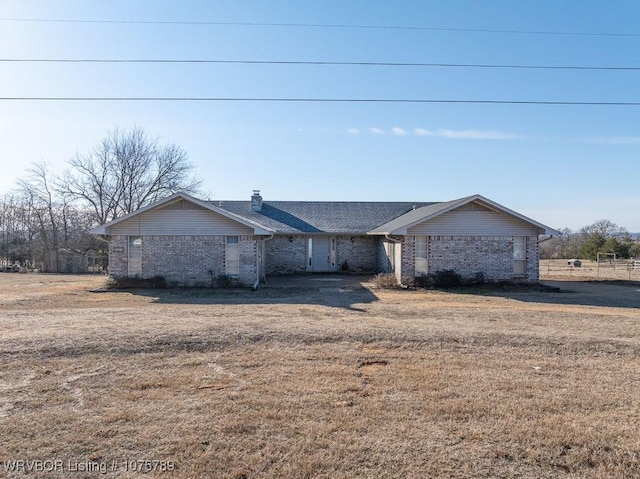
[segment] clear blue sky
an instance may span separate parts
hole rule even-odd
[[[440,201],[479,193],[550,226],[577,228],[605,217],[632,231],[640,231],[640,106],[524,105],[377,103],[178,102],[82,102],[0,101],[0,192],[9,190],[31,162],[46,161],[59,173],[70,155],[89,151],[111,128],[138,126],[162,140],[173,141],[187,150],[211,199],[248,199],[252,189],[261,189],[265,200]],[[0,17],[17,19],[218,22],[225,25],[0,21],[0,59],[178,59],[425,63],[622,67],[640,67],[640,1],[627,1],[558,0],[321,1],[0,0]],[[0,97],[167,97],[200,97],[501,100],[600,102],[640,102],[640,71],[360,66],[195,64],[77,64],[0,62]],[[240,25],[236,23],[385,26],[410,28],[352,28],[269,25]],[[626,34],[635,36],[509,33],[503,31]],[[503,33],[468,30],[498,30]]]

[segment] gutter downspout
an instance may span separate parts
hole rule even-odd
[[[386,234],[385,234],[384,238],[392,242],[397,243],[401,243],[401,240],[394,238],[390,237],[388,233]]]
[[[393,243],[397,244],[401,244],[402,241],[398,239],[390,237],[388,232],[384,236],[385,239]],[[391,266],[393,266],[394,272],[393,274],[396,276],[398,283],[402,288],[403,286],[397,272],[395,270],[395,264]],[[395,252],[394,254],[394,263],[395,261]]]
[[[537,241],[538,246],[539,245],[544,242],[551,240],[553,237],[553,235],[542,235],[545,236],[549,236],[547,237],[542,239],[538,239]]]
[[[258,288],[258,287],[260,280],[260,270],[259,257],[262,258],[264,264],[264,258],[260,255],[256,254],[256,280],[252,287],[255,292]],[[273,232],[269,237],[262,240],[264,242],[271,240],[274,236]],[[266,282],[266,274],[265,277],[265,284]]]

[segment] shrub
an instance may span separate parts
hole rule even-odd
[[[466,279],[466,284],[473,285],[481,285],[486,283],[486,280],[483,272],[476,272],[473,277],[467,280]]]
[[[445,289],[454,288],[458,287],[462,285],[462,278],[458,273],[453,270],[440,270],[434,274],[433,279],[433,287]]]
[[[237,279],[225,274],[221,274],[216,277],[216,286],[220,288],[230,288],[239,286],[239,282]]]
[[[160,275],[157,275],[150,278],[146,279],[146,286],[143,287],[146,287],[156,289],[164,289],[168,287],[167,283],[164,277]]]
[[[425,274],[420,274],[414,278],[414,286],[420,288],[428,288],[432,286],[433,286],[433,277]]]
[[[167,283],[164,277],[160,275],[149,278],[131,277],[111,277],[106,280],[105,287],[108,289],[135,289],[140,288],[163,289],[168,287]]]
[[[453,270],[442,270],[430,275],[422,274],[415,277],[413,281],[414,286],[418,288],[434,288],[445,289],[468,286],[474,286],[486,284],[487,280],[482,272],[476,272],[472,278],[463,278]]]
[[[375,276],[374,281],[376,287],[384,289],[390,289],[398,287],[398,282],[395,274],[391,273],[380,273]]]

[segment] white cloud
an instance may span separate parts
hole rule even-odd
[[[372,133],[380,135],[384,134],[384,130],[374,127],[369,128],[369,130]]]
[[[393,127],[391,131],[394,135],[399,136],[403,136],[407,135],[407,132],[403,129],[399,127]]]
[[[445,129],[429,130],[422,128],[414,128],[414,134],[418,136],[431,137],[435,137],[451,139],[463,139],[486,140],[510,140],[519,138],[518,136],[502,132],[496,131],[466,130],[453,130]]]
[[[347,131],[348,134],[360,134],[361,132],[362,131],[357,128],[348,128]]]
[[[428,130],[421,128],[415,128],[414,133],[415,135],[420,136],[434,136],[432,132]]]

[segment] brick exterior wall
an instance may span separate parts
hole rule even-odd
[[[161,275],[170,285],[208,287],[212,286],[212,271],[214,280],[226,274],[225,258],[226,236],[208,236],[186,235],[182,236],[143,236],[142,251],[142,277],[146,278]],[[428,251],[429,272],[434,273],[440,270],[451,269],[466,278],[472,278],[480,271],[488,281],[513,280],[513,237],[461,236],[430,236]],[[379,237],[354,236],[336,236],[336,261],[337,271],[341,271],[341,265],[347,260],[350,272],[367,273],[389,271],[383,239]],[[281,235],[265,242],[266,264],[266,274],[282,274],[303,273],[307,272],[307,252],[308,236],[291,236]],[[247,286],[253,285],[256,279],[257,236],[239,236],[240,271],[236,283]],[[109,274],[113,277],[128,277],[128,236],[111,236],[109,251]],[[398,279],[409,285],[415,276],[415,236],[408,235],[401,239],[401,265],[395,272]],[[526,238],[526,281],[535,282],[539,280],[539,251],[536,236]]]
[[[342,271],[342,265],[346,260],[349,272],[360,273],[373,273],[378,271],[377,258],[377,250],[378,238],[371,236],[336,236],[336,263],[338,271]]]
[[[109,265],[108,267],[109,275],[113,277],[120,277],[127,276],[128,272],[128,236],[111,236],[109,243]]]
[[[208,236],[186,235],[184,236],[142,236],[142,278],[150,278],[156,276],[163,276],[169,285],[175,286],[212,287],[212,275],[215,282],[219,276],[224,276],[226,271],[225,258],[226,236]],[[242,285],[253,285],[256,279],[256,239],[251,236],[239,236],[239,247],[240,271],[236,282]],[[110,243],[109,266],[109,276],[116,277],[128,277],[128,236],[112,236]]]
[[[540,254],[538,242],[538,237],[526,237],[526,257],[527,261],[526,266],[527,276],[526,280],[530,282],[539,282],[539,268]]]
[[[279,235],[266,242],[266,274],[294,274],[307,272],[308,250],[308,236],[295,236]],[[377,252],[378,238],[367,236],[336,236],[336,271],[342,271],[341,266],[347,260],[348,272],[361,273],[373,273],[378,271],[377,262]]]
[[[254,284],[257,278],[257,238],[252,236],[239,236],[239,258],[240,262],[239,269],[239,277],[238,279],[241,284],[249,286]]]
[[[510,280],[515,279],[513,273],[513,237],[465,236],[430,236],[428,247],[428,266],[430,274],[443,270],[454,270],[464,278],[472,278],[478,273],[483,273],[485,280],[492,281]],[[415,276],[415,236],[404,236],[402,247],[402,270],[401,277],[404,282],[410,282]],[[537,237],[526,237],[526,266],[527,276],[523,280],[536,283],[539,279],[539,252],[537,242]]]
[[[415,236],[405,236],[402,238],[401,249],[401,271],[399,275],[396,270],[396,275],[401,283],[407,284],[411,284],[415,276]]]
[[[307,245],[308,239],[304,236],[276,236],[265,242],[266,270],[266,274],[288,274],[303,273],[307,271],[307,258],[308,260]]]

